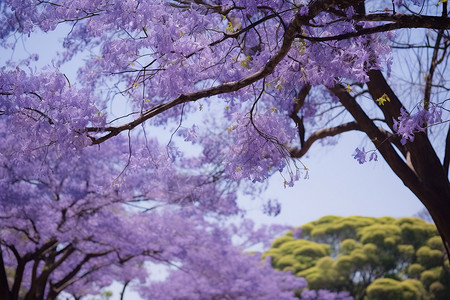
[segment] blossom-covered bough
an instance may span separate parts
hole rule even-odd
[[[357,149],[354,157],[361,163],[375,158],[378,152],[403,182],[422,202],[430,212],[447,246],[450,239],[450,185],[448,179],[450,156],[450,135],[442,133],[448,114],[448,53],[450,24],[446,1],[294,0],[185,1],[93,0],[26,1],[7,0],[0,3],[0,35],[4,49],[13,49],[20,37],[62,28],[67,29],[59,55],[48,67],[36,69],[33,61],[39,58],[34,54],[24,61],[8,61],[0,71],[0,178],[1,232],[0,290],[4,299],[50,299],[65,291],[79,297],[94,292],[116,280],[126,283],[138,279],[144,283],[147,269],[142,267],[145,262],[170,262],[182,271],[175,271],[170,283],[181,286],[193,278],[180,272],[191,269],[198,282],[180,290],[189,299],[214,297],[272,299],[276,295],[305,285],[293,277],[265,269],[261,272],[242,271],[242,259],[231,245],[228,231],[222,229],[209,216],[220,217],[238,213],[235,190],[239,187],[255,188],[252,182],[263,182],[275,173],[282,173],[285,185],[291,185],[308,171],[299,160],[315,142],[350,131],[363,131],[373,143],[373,150]],[[172,139],[169,146],[161,146],[154,137],[157,128],[166,128],[201,148],[200,153],[193,154],[174,149]],[[194,249],[205,249],[218,242],[225,250],[220,253],[230,261],[225,268],[213,269],[214,256],[196,255]],[[169,295],[170,285],[146,284],[141,290],[143,295]],[[79,66],[78,76],[63,73],[64,66],[72,61],[80,62],[81,55],[84,64]],[[224,281],[214,283],[206,270],[215,270]],[[108,112],[119,105],[125,112],[118,117]],[[239,282],[233,272],[249,275]],[[397,78],[400,68],[407,68],[407,73]],[[188,118],[201,119],[186,127]],[[257,287],[244,284],[258,281],[262,284]],[[264,284],[265,280],[272,277],[274,284]]]

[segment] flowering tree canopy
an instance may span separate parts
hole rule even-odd
[[[316,141],[351,131],[363,131],[374,144],[374,150],[356,149],[355,157],[361,164],[381,155],[404,183],[424,204],[430,212],[447,247],[450,240],[450,186],[448,178],[450,159],[450,135],[442,139],[442,125],[430,128],[448,120],[448,30],[450,26],[446,1],[296,0],[161,0],[155,1],[75,0],[38,1],[6,0],[0,3],[0,34],[2,47],[14,51],[18,38],[62,28],[66,30],[59,54],[50,65],[38,69],[33,63],[40,58],[37,53],[22,61],[10,60],[0,70],[0,176],[1,234],[0,288],[5,299],[31,299],[54,298],[63,290],[80,297],[116,280],[126,283],[136,279],[146,281],[144,262],[172,262],[174,268],[191,268],[198,277],[195,284],[180,290],[180,298],[247,297],[250,289],[258,300],[284,294],[288,300],[293,289],[304,287],[304,281],[266,269],[259,272],[242,270],[264,267],[234,254],[240,252],[231,246],[231,232],[221,229],[218,222],[210,219],[240,213],[235,197],[238,186],[257,193],[254,182],[263,182],[276,173],[281,173],[288,187],[308,172],[299,160]],[[231,260],[219,270],[211,266],[212,258],[200,253],[223,244],[222,256]],[[174,138],[168,145],[160,145],[154,134],[157,128],[168,128]],[[170,295],[168,286],[150,284],[140,292]],[[179,137],[201,149],[192,154],[175,147]],[[63,67],[72,61],[77,61],[77,76],[63,73]],[[170,282],[180,284],[189,277],[174,271]],[[270,202],[264,208],[270,215],[279,212],[279,204]],[[117,105],[125,112],[117,117],[109,112]],[[186,126],[185,119],[197,119],[196,124]],[[213,277],[206,270],[226,275]],[[236,271],[247,276],[237,280]],[[407,68],[399,77],[399,67]],[[259,280],[260,286],[247,286]]]
[[[287,229],[280,226],[254,230],[252,224],[247,221],[239,227],[224,227],[222,222],[209,220],[213,216],[227,215],[234,212],[215,207],[217,200],[224,208],[231,207],[234,198],[227,195],[227,189],[205,180],[205,176],[183,175],[166,156],[166,152],[152,141],[146,141],[152,152],[134,153],[127,169],[126,181],[112,185],[121,166],[121,160],[129,155],[127,141],[120,142],[119,138],[113,142],[107,142],[99,149],[92,147],[80,149],[72,157],[62,156],[51,148],[37,149],[26,158],[9,156],[11,161],[3,161],[2,175],[1,216],[0,220],[2,253],[2,299],[55,299],[61,292],[70,293],[76,298],[97,293],[115,281],[134,287],[144,296],[164,293],[165,285],[147,283],[154,269],[148,263],[168,265],[171,284],[190,287],[184,290],[176,289],[179,298],[198,299],[221,297],[237,299],[237,295],[255,295],[254,299],[270,299],[283,295],[282,299],[294,299],[294,290],[303,288],[306,284],[304,279],[276,271],[261,264],[259,255],[243,254],[242,250],[256,242],[269,240],[273,235]],[[12,143],[2,145],[2,153],[8,154],[12,150],[18,151]],[[246,244],[233,246],[231,239],[236,233]],[[227,261],[226,265],[217,265],[217,261]],[[174,299],[167,294],[159,299]],[[9,135],[6,130],[2,130],[2,137]],[[8,125],[2,122],[2,129]]]

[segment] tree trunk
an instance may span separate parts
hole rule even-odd
[[[11,292],[10,292],[8,283],[6,271],[4,263],[2,250],[0,246],[0,299],[8,300],[12,300],[11,296]]]
[[[449,259],[450,239],[450,185],[445,168],[439,159],[425,132],[417,132],[413,142],[407,142],[403,148],[399,150],[406,154],[405,159],[405,165],[413,172],[402,172],[387,160],[388,163],[392,169],[403,182],[419,199],[428,210],[434,221],[443,240]],[[398,118],[402,105],[400,101],[394,93],[380,71],[373,70],[368,73],[370,80],[367,84],[371,95],[374,100],[380,98],[384,93],[388,95],[390,102],[383,106],[379,106],[389,127],[394,133],[393,126],[393,119]]]

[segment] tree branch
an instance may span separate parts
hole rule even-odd
[[[11,293],[9,288],[5,265],[4,266],[3,253],[3,252],[0,246],[0,248],[0,298],[6,300],[11,300]]]
[[[448,176],[449,172],[450,158],[450,125],[447,134],[445,146],[445,150],[443,164],[444,170],[446,175]]]
[[[308,85],[304,85],[297,95],[293,110],[291,114],[289,116],[295,123],[298,130],[301,148],[303,148],[305,143],[305,128],[303,122],[303,116],[301,117],[298,116],[298,113],[303,106],[306,98],[312,86]]]
[[[325,128],[315,131],[306,141],[303,146],[299,149],[295,148],[290,151],[293,158],[300,158],[305,155],[313,144],[315,142],[323,138],[335,136],[342,133],[357,130],[361,131],[361,128],[357,122],[348,122],[350,123],[345,123],[335,127],[331,128]]]
[[[281,47],[275,55],[258,71],[238,81],[228,82],[221,85],[187,94],[182,94],[170,102],[156,106],[146,111],[139,117],[133,121],[123,125],[115,127],[87,127],[84,132],[96,133],[107,132],[107,134],[97,138],[93,136],[89,136],[93,144],[99,144],[115,136],[124,131],[132,129],[155,116],[176,106],[185,103],[198,100],[202,98],[209,97],[221,94],[234,92],[248,86],[272,73],[280,61],[284,59],[291,47],[291,45],[300,30],[301,26],[306,24],[320,12],[334,5],[339,5],[343,6],[360,3],[364,0],[344,1],[346,0],[336,1],[317,0],[313,2],[309,7],[309,16],[296,15],[292,21],[287,27]]]
[[[82,261],[80,262],[63,278],[56,283],[52,285],[52,289],[53,293],[59,294],[63,289],[70,285],[72,279],[81,269],[87,262],[93,258],[104,256],[112,252],[113,251],[109,250],[103,252],[86,254]]]
[[[434,47],[430,66],[429,71],[426,77],[425,81],[424,104],[424,109],[428,109],[431,99],[431,91],[433,82],[433,78],[435,71],[437,67],[443,60],[445,56],[446,51],[446,47],[444,48],[443,53],[440,59],[438,59],[438,54],[440,46],[444,31],[443,30],[439,30],[435,43]]]
[[[120,300],[124,300],[125,291],[127,287],[130,282],[131,281],[126,281],[124,284],[124,285],[120,293]]]
[[[391,143],[385,140],[385,136],[368,116],[351,95],[347,93],[344,87],[340,85],[337,85],[329,90],[339,98],[340,101],[355,119],[358,123],[362,131],[364,131],[372,141],[380,153],[384,158],[391,168],[404,183],[407,186],[420,198],[423,194],[424,190],[420,189],[420,184],[414,170],[409,167],[393,148]]]
[[[428,138],[424,132],[417,132],[415,135],[414,142],[405,143],[405,153],[409,153],[412,165],[414,171],[421,181],[426,182],[431,186],[436,186],[432,189],[435,192],[442,190],[442,187],[447,187],[443,190],[450,189],[447,176],[443,174],[443,169],[442,164]],[[384,93],[389,97],[390,101],[386,105],[378,106],[380,108],[384,115],[386,122],[393,131],[393,120],[398,118],[402,104],[385,79],[380,70],[372,70],[368,72],[370,81],[367,84],[369,92],[374,100],[380,98]],[[412,189],[409,185],[408,187]]]
[[[394,22],[367,28],[362,28],[356,31],[334,36],[322,37],[311,37],[302,35],[301,38],[312,41],[318,42],[336,40],[342,40],[369,34],[391,31],[396,29],[409,28],[416,28],[439,29],[443,30],[450,29],[450,23],[449,18],[431,16],[409,15],[384,15],[384,19],[380,18],[376,21],[392,21]],[[366,17],[361,18],[361,20],[372,20]]]

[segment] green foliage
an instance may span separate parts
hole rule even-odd
[[[431,249],[431,248],[427,246],[423,246],[418,249],[416,253],[418,262],[424,266],[426,268],[430,268],[441,265],[442,263],[442,251],[438,250]]]
[[[339,249],[340,253],[344,254],[348,254],[350,253],[358,247],[358,243],[353,239],[345,239],[340,243],[340,247]]]
[[[406,262],[410,262],[414,259],[415,251],[414,246],[412,245],[406,245],[402,244],[397,246],[397,249],[401,259]],[[440,239],[441,244],[442,246],[442,242]],[[439,236],[439,240],[440,238]]]
[[[287,235],[280,237],[276,239],[275,240],[272,244],[272,248],[277,248],[281,245],[288,241],[292,241],[295,239],[291,236]]]
[[[295,240],[288,235],[276,239],[272,244],[272,248],[264,254],[263,258],[267,256],[272,257],[272,264],[277,266],[277,268],[284,271],[288,270],[295,274],[302,270],[304,270],[314,266],[319,259],[330,254],[330,246],[325,244],[320,244],[306,240]]]
[[[359,233],[360,240],[363,244],[372,243],[378,246],[383,247],[390,248],[397,244],[401,237],[400,236],[401,231],[399,227],[395,225],[378,224],[373,225],[361,228],[358,233]]]
[[[416,264],[411,264],[407,269],[407,276],[410,278],[418,279],[420,276],[420,275],[425,269],[422,265],[415,263]]]
[[[402,240],[407,244],[411,244],[417,249],[421,243],[426,240],[433,236],[437,236],[438,235],[436,227],[433,224],[427,223],[417,218],[402,218],[397,222],[400,227],[402,231]]]
[[[443,247],[442,240],[440,236],[434,236],[428,240],[426,244],[432,249],[439,250],[443,251]]]
[[[376,218],[355,216],[349,217],[327,216],[301,226],[303,234],[296,240],[291,232],[274,240],[272,247],[264,256],[271,256],[273,267],[283,270],[289,270],[298,276],[306,277],[310,289],[328,289],[334,291],[349,291],[355,299],[364,300],[416,299],[431,300],[450,299],[450,277],[444,266],[445,261],[442,242],[434,225],[417,218],[410,217],[397,219],[390,217]]]
[[[339,279],[339,275],[335,271],[334,264],[335,264],[334,260],[330,257],[323,257],[317,261],[316,265],[310,268],[304,270],[295,274],[298,276],[303,277],[308,281],[309,289],[327,289],[331,290],[335,289],[336,283],[333,279]]]
[[[367,287],[367,295],[364,300],[384,300],[388,299],[403,300],[419,300],[426,299],[426,292],[420,282],[416,280],[412,279],[401,281],[396,280],[388,278],[381,278],[377,279]]]
[[[425,270],[427,271],[423,271],[420,276],[420,280],[425,287],[427,288],[434,282],[438,280],[438,278],[439,274],[435,271],[431,270]]]

